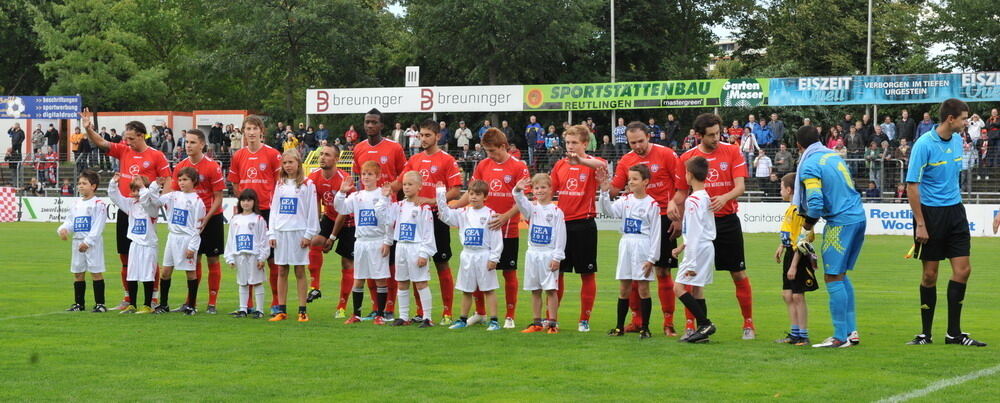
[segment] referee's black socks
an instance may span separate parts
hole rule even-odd
[[[961,336],[961,312],[966,290],[966,284],[953,281],[949,281],[947,293],[948,305],[949,309],[948,316],[948,336],[957,337]]]
[[[86,284],[84,280],[74,281],[74,296],[75,304],[82,306],[86,305],[85,304],[85,296]]]
[[[936,305],[937,296],[936,295],[936,286],[928,287],[921,286],[920,287],[920,303],[922,326],[922,334],[929,338],[931,337],[932,328]]]

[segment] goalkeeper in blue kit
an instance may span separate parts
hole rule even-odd
[[[835,335],[812,347],[830,348],[847,347],[860,343],[856,322],[854,288],[846,272],[853,270],[863,245],[866,221],[860,195],[855,189],[850,173],[843,158],[836,152],[822,145],[818,131],[814,127],[804,126],[797,131],[796,140],[801,155],[792,203],[796,204],[805,221],[797,243],[801,245],[808,242],[806,238],[820,217],[826,220],[821,250],[825,280],[829,294],[829,304]]]

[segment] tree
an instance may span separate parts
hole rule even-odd
[[[1000,11],[995,0],[946,0],[932,5],[932,11],[936,13],[939,29],[934,37],[945,44],[951,53],[941,59],[951,67],[977,71],[993,71],[1000,70],[1000,39]]]
[[[4,44],[3,63],[0,63],[0,94],[12,95],[37,94],[44,92],[48,88],[49,82],[42,74],[37,65],[44,60],[44,56],[40,48],[39,37],[32,27],[35,17],[46,19],[51,11],[51,7],[47,1],[29,3],[27,0],[9,0],[0,3],[0,43]],[[36,6],[28,6],[32,3]]]

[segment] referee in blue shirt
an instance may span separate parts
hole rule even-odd
[[[962,163],[963,141],[959,133],[965,127],[970,107],[964,102],[953,98],[945,101],[940,108],[940,123],[924,133],[918,133],[918,138],[912,148],[906,180],[909,203],[913,212],[915,245],[914,256],[922,261],[923,274],[920,289],[922,333],[906,344],[917,345],[932,344],[931,332],[937,297],[935,293],[940,260],[949,259],[953,272],[947,288],[948,314],[948,326],[945,343],[981,347],[987,345],[971,338],[961,331],[961,311],[966,291],[966,284],[971,272],[970,257],[970,234],[968,221],[960,192],[959,177]]]

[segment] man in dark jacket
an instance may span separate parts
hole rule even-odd
[[[48,146],[53,150],[51,151],[58,153],[59,133],[57,129],[56,129],[52,123],[48,130],[45,134]]]
[[[902,117],[896,122],[896,131],[897,139],[905,139],[911,143],[915,140],[916,134],[916,122],[911,118],[910,118],[908,110],[904,109],[901,114]]]
[[[21,152],[23,143],[26,137],[25,133],[20,127],[19,123],[15,123],[13,127],[7,131],[11,139],[12,153],[17,159],[21,159]]]
[[[845,114],[844,119],[839,125],[841,129],[841,133],[845,134],[849,132],[851,127],[854,126],[853,118],[851,114]]]
[[[217,155],[221,151],[221,147],[223,142],[223,132],[221,123],[215,123],[211,128],[209,134],[209,139],[210,146],[213,152]]]
[[[928,112],[923,113],[923,119],[918,125],[916,130],[916,134],[917,138],[927,132],[933,129],[935,123]]]
[[[679,123],[673,114],[668,114],[666,123],[664,125],[663,129],[666,140],[665,144],[675,148],[676,144],[680,142],[682,139],[677,137],[680,132],[679,127]]]
[[[787,144],[785,134],[786,129],[783,121],[779,119],[779,116],[775,113],[771,113],[771,120],[768,124],[768,128],[770,129],[772,138],[774,142],[781,144]]]

